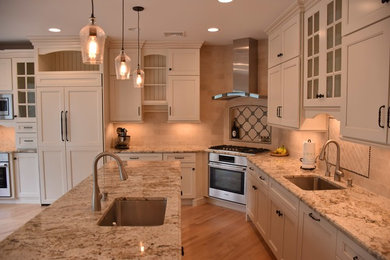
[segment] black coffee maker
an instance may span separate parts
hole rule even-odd
[[[115,147],[117,149],[129,149],[130,136],[127,135],[127,130],[124,128],[120,128],[120,127],[116,129],[118,135]]]

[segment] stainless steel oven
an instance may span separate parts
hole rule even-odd
[[[11,186],[10,177],[10,173],[9,158],[9,154],[7,153],[0,153],[0,197],[10,197],[11,195],[11,189],[10,184]]]
[[[0,120],[11,120],[14,118],[13,111],[13,95],[11,94],[0,94]]]
[[[246,157],[214,153],[209,153],[209,196],[217,198],[242,204],[246,204],[245,193],[246,180],[245,175],[247,163]]]

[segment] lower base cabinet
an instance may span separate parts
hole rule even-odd
[[[297,252],[298,224],[298,216],[299,200],[279,185],[272,180],[270,182],[270,211],[269,230],[268,243],[270,247],[277,259],[297,259]]]
[[[158,161],[162,160],[169,161],[181,161],[182,195],[181,199],[192,199],[196,197],[196,153],[119,153],[117,154],[122,160],[126,160],[134,161],[132,160],[151,161]]]
[[[257,167],[250,162],[248,163],[246,178],[246,191],[247,197],[246,214],[252,221],[257,229],[272,251],[276,259],[323,260],[335,259],[338,260],[355,260],[360,259],[371,260],[376,259],[336,227],[282,186]]]
[[[38,164],[38,158],[37,153],[14,153],[14,165],[16,198],[23,202],[40,203],[39,175]]]
[[[309,208],[305,203],[301,202],[300,205],[299,227],[300,225],[298,244],[299,244],[298,255],[298,259],[307,260],[313,260],[311,259],[322,260],[335,259],[336,251],[336,245],[337,229],[326,220],[317,213]]]

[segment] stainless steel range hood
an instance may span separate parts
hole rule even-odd
[[[233,41],[233,90],[230,92],[219,94],[212,97],[213,100],[225,100],[240,97],[262,98],[260,97],[257,90],[258,80],[258,63],[257,40],[250,38],[244,38],[242,39],[238,39]]]

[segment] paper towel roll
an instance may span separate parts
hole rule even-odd
[[[315,162],[315,143],[311,142],[310,138],[309,140],[305,141],[303,145],[303,155],[302,162],[307,164],[311,164]]]

